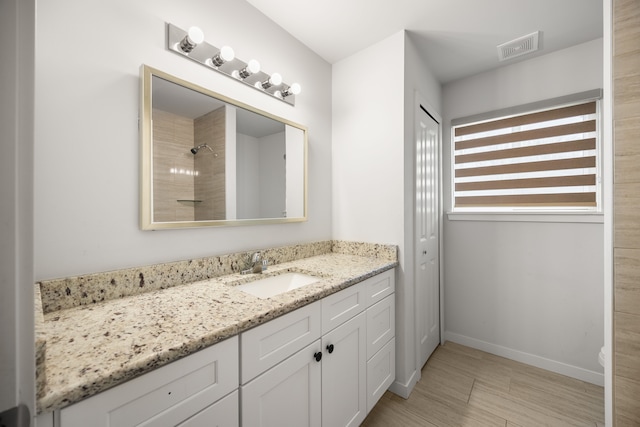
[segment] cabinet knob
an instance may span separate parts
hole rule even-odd
[[[322,352],[316,352],[314,355],[314,357],[317,362],[321,361],[322,357]]]
[[[327,344],[326,348],[328,352],[329,353],[331,354],[332,353],[334,349],[334,345],[332,344],[328,345]]]

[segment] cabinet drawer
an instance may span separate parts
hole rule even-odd
[[[321,334],[321,300],[282,316],[241,334],[241,383],[245,384],[256,376],[318,339]]]
[[[395,291],[395,269],[391,269],[364,281],[366,287],[367,308],[381,300]]]
[[[160,368],[73,405],[60,411],[61,425],[65,427],[83,427],[94,425],[118,427],[137,426],[174,426],[216,401],[238,387],[238,337],[232,337],[222,342]]]
[[[201,411],[185,421],[177,426],[179,427],[239,427],[239,393],[237,389],[229,395],[220,400]]]
[[[392,294],[374,305],[367,310],[367,359],[371,358],[374,354],[380,350],[391,338],[395,336],[395,294]]]
[[[367,414],[371,410],[389,387],[395,379],[395,338],[393,338],[367,362]]]
[[[365,282],[361,282],[350,287],[326,297],[322,301],[322,334],[326,333],[363,311],[366,307],[365,296]]]

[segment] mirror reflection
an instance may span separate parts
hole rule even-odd
[[[306,158],[306,128],[256,110],[148,67],[143,66],[143,132],[142,229],[149,229],[217,225],[236,225],[254,222],[284,222],[305,220]]]

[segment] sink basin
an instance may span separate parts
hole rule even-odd
[[[255,296],[262,299],[265,299],[320,281],[320,278],[301,273],[293,272],[272,276],[257,280],[241,285],[237,286],[237,289]]]

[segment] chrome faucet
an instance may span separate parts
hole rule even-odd
[[[262,273],[262,257],[260,253],[261,252],[257,252],[252,255],[251,264],[252,262],[252,272],[255,273]]]
[[[267,260],[263,260],[260,252],[254,252],[251,256],[246,269],[241,271],[241,274],[257,273],[260,275],[265,268],[266,270]]]

